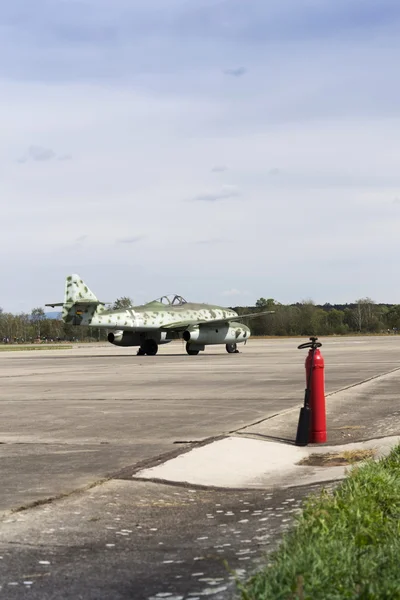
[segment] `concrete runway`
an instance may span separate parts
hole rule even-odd
[[[307,351],[296,350],[301,339],[252,340],[235,355],[228,355],[223,348],[209,347],[205,353],[193,357],[186,354],[180,342],[162,347],[156,357],[137,357],[134,349],[123,349],[109,345],[40,352],[4,352],[0,354],[1,393],[0,456],[2,467],[2,484],[0,492],[0,511],[28,505],[33,502],[60,495],[91,484],[125,467],[149,464],[160,456],[187,448],[180,443],[202,440],[237,430],[301,403],[305,387],[304,362]],[[328,393],[400,367],[400,337],[374,337],[370,338],[337,338],[322,340],[326,367],[326,389]],[[269,430],[267,420],[263,431]]]
[[[132,478],[139,467],[155,465],[167,456],[191,449],[191,444],[173,444],[177,441],[206,440],[235,430],[234,438],[240,442],[274,438],[294,440],[299,410],[287,411],[303,402],[305,382],[304,367],[306,352],[295,349],[302,340],[252,340],[238,355],[227,355],[223,349],[209,350],[203,355],[188,357],[179,343],[164,347],[157,357],[136,357],[135,351],[106,346],[59,351],[0,353],[1,398],[0,451],[1,468],[0,511],[5,511],[0,520],[0,593],[9,600],[19,600],[28,596],[33,600],[75,600],[79,598],[102,600],[152,600],[163,597],[173,600],[210,596],[216,600],[230,600],[236,596],[233,570],[242,581],[267,560],[265,553],[275,548],[301,505],[303,496],[322,487],[302,484],[297,477],[286,490],[268,481],[266,489],[193,489],[193,485],[178,486]],[[327,394],[343,389],[327,400],[328,442],[338,443],[400,434],[400,414],[397,397],[400,375],[400,337],[323,339]],[[204,447],[218,452],[218,442]],[[113,474],[103,485],[92,485]],[[279,457],[285,447],[277,443]],[[90,489],[71,494],[89,485]],[[8,512],[25,506],[27,510]]]

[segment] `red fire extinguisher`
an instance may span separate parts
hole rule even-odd
[[[319,348],[322,346],[317,337],[310,337],[310,342],[299,345],[298,349],[310,348],[305,362],[306,376],[306,387],[304,401],[304,406],[301,408],[296,439],[296,445],[304,446],[310,443],[323,443],[327,441],[326,422],[324,374],[324,360]]]

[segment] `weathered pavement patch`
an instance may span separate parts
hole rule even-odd
[[[3,521],[0,536],[0,595],[10,600],[28,597],[36,600],[57,599],[134,600],[203,598],[226,599],[235,596],[235,577],[246,578],[264,558],[266,552],[275,547],[299,510],[303,495],[320,488],[302,488],[271,491],[240,491],[200,490],[142,482],[113,480],[84,493],[47,505],[9,516]]]
[[[284,488],[296,485],[310,485],[345,478],[347,466],[304,466],[298,463],[313,454],[323,454],[341,451],[376,449],[375,457],[379,458],[388,454],[400,441],[400,435],[381,439],[335,446],[315,446],[301,447],[270,441],[246,438],[230,437],[193,450],[154,467],[140,471],[135,474],[136,478],[188,484],[192,485],[215,486],[226,488]]]

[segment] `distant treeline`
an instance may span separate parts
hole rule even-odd
[[[35,308],[30,313],[14,314],[4,312],[0,307],[0,342],[7,343],[34,343],[39,341],[44,342],[75,341],[89,341],[106,340],[107,336],[107,332],[103,330],[86,327],[76,327],[63,323],[61,319],[48,318],[45,313],[43,308]]]
[[[400,328],[400,305],[386,304],[378,304],[366,297],[349,304],[332,304],[316,305],[311,300],[288,305],[281,304],[273,299],[260,298],[253,307],[232,307],[240,314],[273,310],[273,314],[264,315],[248,321],[253,335],[288,336],[312,336],[342,335],[354,333],[396,333]],[[32,343],[36,341],[106,341],[107,331],[102,329],[72,326],[63,323],[60,319],[48,318],[43,308],[34,308],[30,313],[14,314],[4,312],[0,307],[0,341],[11,343]],[[129,306],[129,298],[117,299],[113,307]]]
[[[311,300],[288,305],[281,304],[273,299],[260,298],[256,303],[256,307],[236,307],[237,313],[242,314],[247,312],[273,310],[274,314],[265,315],[248,323],[252,330],[253,335],[299,336],[318,335],[342,335],[354,333],[397,333],[397,329],[400,329],[400,305],[386,304],[378,304],[369,298],[364,298],[349,304],[332,304],[316,305]]]

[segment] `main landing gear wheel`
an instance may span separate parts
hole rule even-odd
[[[226,344],[226,351],[229,353],[236,353],[240,352],[237,350],[237,344],[235,343],[229,343],[231,344]]]
[[[197,350],[191,349],[191,346],[188,342],[186,345],[186,351],[188,355],[197,355],[199,354],[199,350]]]
[[[154,340],[150,339],[146,340],[140,348],[138,354],[142,355],[145,354],[152,356],[156,355],[158,351],[158,346],[157,344]]]

